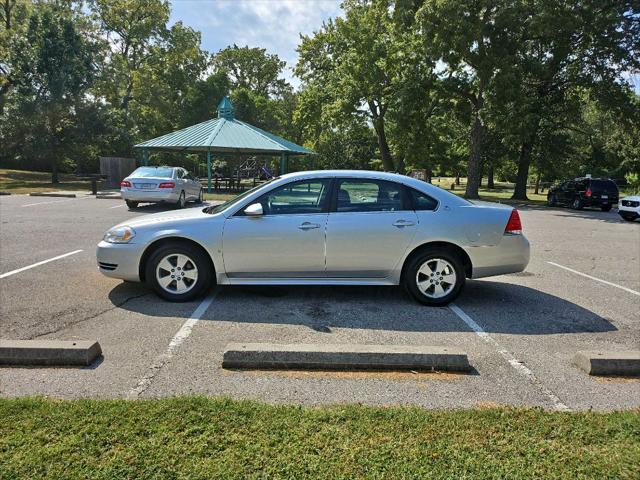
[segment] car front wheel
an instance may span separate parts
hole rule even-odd
[[[465,283],[465,272],[462,264],[458,256],[447,249],[433,248],[422,252],[410,261],[405,273],[404,284],[408,291],[417,301],[426,305],[438,306],[445,305],[454,300],[459,294]]]
[[[550,194],[547,199],[547,206],[552,207],[553,207],[556,205],[556,201],[555,196],[554,194]]]
[[[573,202],[572,203],[572,208],[576,210],[580,210],[584,207],[580,198],[575,198]]]
[[[199,192],[199,197],[198,195],[197,203],[199,204],[203,203],[203,189],[201,188]]]
[[[186,203],[186,198],[185,193],[186,192],[182,191],[176,204],[176,208],[181,209],[182,209],[185,207]]]
[[[212,268],[209,260],[201,250],[188,244],[177,243],[164,245],[153,253],[146,264],[145,273],[147,282],[159,296],[167,300],[175,302],[189,301],[201,295],[210,287],[212,280]]]
[[[634,220],[639,217],[638,216],[637,214],[623,214],[621,213],[620,215],[624,220],[629,221],[636,221]]]

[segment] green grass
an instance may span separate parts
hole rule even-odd
[[[0,400],[0,478],[203,478],[449,478],[453,479],[472,478],[549,478],[638,479],[640,474],[640,411],[605,413],[562,413],[531,409],[494,408],[438,411],[404,407],[375,408],[359,406],[309,407],[265,405],[253,402],[193,397],[145,401],[105,400],[62,401],[38,398]]]
[[[524,203],[531,204],[537,204],[541,205],[546,203],[547,190],[541,191],[537,194],[534,193],[534,189],[527,189],[527,195],[529,200],[525,202],[517,200],[510,200],[513,193],[513,184],[495,181],[495,188],[491,189],[487,188],[485,179],[479,190],[479,195],[481,200],[495,202],[511,204],[520,204]],[[451,185],[456,181],[453,177],[441,177],[433,179],[432,183],[437,186],[450,191],[455,194],[460,196],[464,196],[466,185],[466,178],[460,178],[460,185],[455,185],[455,190],[450,190]]]
[[[91,182],[78,180],[75,175],[63,174],[59,174],[60,183],[56,184],[51,184],[51,173],[45,172],[37,172],[18,170],[4,169],[0,169],[0,191],[8,192],[14,194],[39,193],[57,191],[91,191]],[[100,181],[97,186],[100,188]]]

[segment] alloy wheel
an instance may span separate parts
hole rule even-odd
[[[198,276],[198,270],[194,261],[188,256],[184,254],[169,254],[162,258],[156,268],[156,279],[161,288],[170,293],[175,294],[182,294],[191,290],[197,282]]]
[[[419,290],[423,295],[433,299],[438,299],[446,296],[455,288],[457,277],[456,272],[452,265],[446,260],[439,258],[431,258],[423,263],[416,273],[416,283]]]

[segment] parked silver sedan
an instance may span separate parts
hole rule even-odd
[[[215,282],[219,284],[265,285],[301,284],[308,285],[404,285],[417,301],[430,305],[442,305],[454,300],[463,287],[466,278],[477,278],[523,271],[529,262],[529,244],[523,233],[517,209],[495,204],[474,204],[430,184],[404,176],[379,172],[334,170],[305,172],[283,175],[217,206],[151,215],[129,220],[109,230],[96,248],[99,269],[105,275],[130,281],[145,281],[163,298],[173,301],[186,301],[200,295]]]
[[[183,168],[162,166],[157,167],[145,166],[138,168],[121,182],[121,195],[129,208],[136,208],[139,203],[147,203],[165,202],[173,204],[179,208],[183,208],[187,201],[203,202],[203,192],[199,180]]]

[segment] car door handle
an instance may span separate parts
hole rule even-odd
[[[409,221],[401,219],[393,223],[393,226],[395,226],[399,228],[403,227],[412,226],[414,225],[414,222]]]
[[[320,228],[320,224],[313,223],[309,222],[303,222],[298,228],[302,230],[308,230],[313,229]]]

